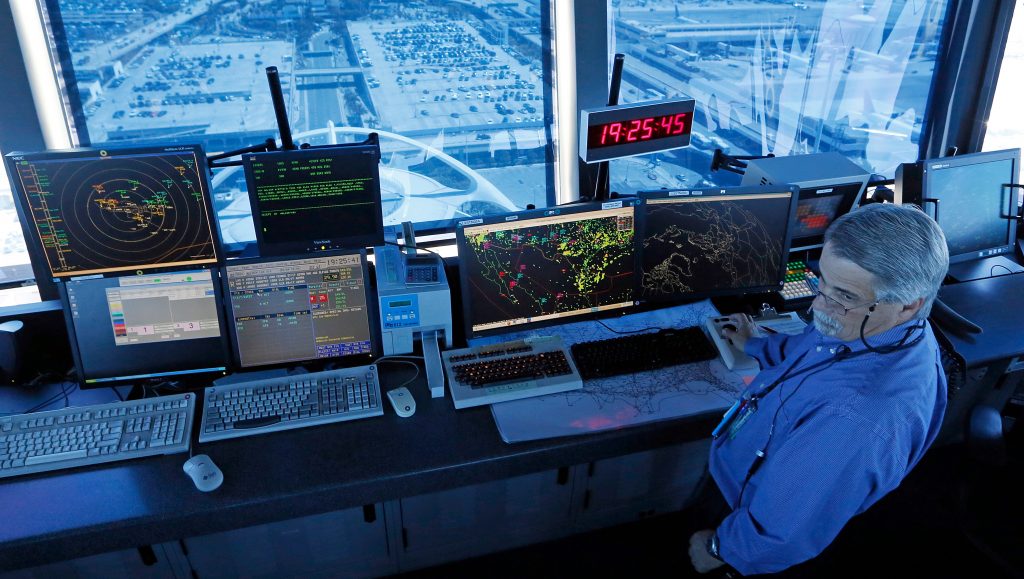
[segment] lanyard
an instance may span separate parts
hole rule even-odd
[[[836,356],[808,366],[796,372],[792,372],[811,350],[805,350],[783,374],[768,386],[752,394],[745,394],[739,399],[727,410],[719,424],[715,427],[712,433],[712,438],[717,439],[725,429],[729,428],[738,415],[745,410],[744,420],[757,409],[756,402],[765,397],[784,381],[830,365],[842,360],[870,353],[885,355],[912,347],[922,340],[924,336],[923,325],[919,326],[915,325],[909,328],[898,344],[881,349],[871,348],[851,354],[848,349]],[[914,329],[922,329],[921,334],[908,342],[907,338]],[[733,432],[738,429],[734,427]]]
[[[836,363],[835,359],[829,359],[812,365],[797,372],[793,372],[808,353],[809,350],[802,353],[784,373],[769,385],[755,393],[747,393],[742,396],[727,410],[719,424],[715,427],[712,433],[712,438],[717,439],[726,429],[730,427],[737,416],[745,411],[744,419],[757,409],[757,401],[765,397],[786,379],[791,378],[829,364]]]

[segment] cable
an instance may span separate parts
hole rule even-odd
[[[915,345],[923,339],[925,334],[925,326],[924,322],[908,327],[902,338],[894,345],[875,347],[871,346],[866,340],[865,333],[866,324],[871,314],[865,316],[864,320],[861,324],[859,334],[860,340],[868,351],[879,354],[886,354],[898,351]],[[909,342],[907,342],[912,332],[919,329],[921,330],[921,334]]]
[[[1015,273],[1009,268],[1004,265],[1000,264],[994,264],[990,269],[990,277],[993,277],[995,268],[999,267],[1007,271],[1007,274],[1003,275],[1011,275]]]
[[[425,247],[420,247],[416,245],[408,245],[400,244],[396,242],[385,240],[384,243],[388,245],[393,245],[401,248],[405,248],[417,250],[422,250],[433,254],[443,261],[445,259],[440,254],[432,250]]]
[[[413,377],[399,385],[394,388],[404,387],[418,379],[420,372],[420,366],[410,360],[423,360],[423,356],[399,355],[392,355],[379,358],[374,363],[387,362],[405,364],[413,366],[415,373]]]
[[[597,322],[612,333],[621,335],[626,334],[630,334],[642,332],[652,331],[660,331],[664,328],[654,327],[647,327],[634,330],[630,330],[622,331],[613,329],[601,320],[596,320]]]
[[[77,382],[70,382],[72,387],[68,388],[66,386],[70,381],[60,381],[61,392],[54,394],[45,400],[28,409],[18,412],[8,412],[0,413],[0,415],[8,416],[33,413],[41,410],[53,404],[62,398],[64,399],[64,406],[66,409],[69,405],[69,395],[75,391],[78,387]]]

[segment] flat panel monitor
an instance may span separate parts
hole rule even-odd
[[[589,204],[515,213],[463,221],[456,228],[465,323],[469,337],[561,321],[582,315],[626,308],[634,305],[634,200],[620,200],[601,204]]]
[[[776,186],[788,184],[800,187],[799,201],[791,235],[791,252],[822,248],[825,231],[834,220],[858,206],[871,176],[870,172],[835,151],[791,156],[761,158],[750,160],[742,177],[741,186]]]
[[[784,279],[790,240],[790,226],[796,208],[799,188],[789,185],[772,185],[761,187],[661,190],[640,193],[642,203],[637,208],[638,265],[637,272],[639,298],[644,301],[670,301],[707,296],[779,290]]]
[[[292,255],[337,249],[356,249],[383,244],[383,221],[381,205],[378,146],[360,144],[249,154],[242,156],[260,256]]]
[[[1019,182],[1020,148],[1000,151],[968,154],[922,161],[922,196],[926,211],[935,216],[946,237],[952,264],[1012,253],[1016,237],[1016,220],[1009,217],[1017,215],[1017,195],[1008,185]]]
[[[219,246],[210,198],[205,155],[198,145],[186,146],[9,153],[5,158],[28,243],[44,258],[50,273],[54,278],[198,266],[217,263]]]
[[[864,186],[862,182],[856,182],[815,187],[801,188],[792,226],[791,242],[792,250],[795,251],[819,248],[823,245],[825,232],[834,220],[847,213],[859,202]]]
[[[69,279],[59,287],[76,367],[82,384],[101,386],[160,377],[225,371],[227,364],[227,351],[224,337],[219,287],[215,280],[216,270],[198,269],[115,277],[94,276]]]
[[[334,252],[283,259],[232,260],[223,269],[235,362],[243,368],[316,362],[342,362],[346,364],[368,364],[380,350],[372,301],[367,284],[368,268],[365,250]]]

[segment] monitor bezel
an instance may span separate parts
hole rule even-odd
[[[764,293],[781,290],[783,286],[787,269],[788,256],[791,250],[791,234],[798,204],[800,188],[789,184],[778,185],[664,189],[638,192],[641,203],[636,207],[636,259],[635,274],[636,295],[641,305],[646,304],[681,303],[711,297]],[[694,292],[682,296],[660,297],[644,297],[641,285],[641,276],[643,261],[643,241],[647,234],[648,218],[646,209],[650,200],[699,196],[708,197],[729,197],[741,195],[759,195],[784,192],[791,193],[787,213],[789,217],[785,227],[781,249],[778,277],[779,282],[775,284]]]
[[[353,143],[328,146],[312,147],[304,149],[282,150],[245,154],[241,157],[259,254],[263,257],[280,257],[296,255],[315,255],[337,250],[346,250],[364,248],[382,245],[384,240],[383,207],[380,186],[380,160],[379,147],[373,144]],[[371,170],[374,181],[377,185],[373,192],[373,201],[377,209],[373,232],[360,235],[339,235],[330,239],[322,250],[314,242],[270,242],[265,239],[263,232],[263,219],[259,210],[260,204],[256,189],[252,161],[259,159],[273,159],[306,158],[325,155],[369,155],[374,159]],[[339,234],[345,227],[339,226]]]
[[[279,368],[289,368],[302,367],[313,372],[332,367],[350,367],[370,364],[377,358],[381,356],[382,346],[376,294],[373,290],[369,270],[369,262],[365,248],[356,249],[336,250],[305,254],[285,256],[269,256],[226,260],[222,267],[221,278],[223,301],[223,313],[225,320],[229,325],[225,333],[228,344],[232,368],[243,372]],[[367,314],[370,336],[370,353],[328,358],[315,358],[307,360],[282,362],[254,365],[242,365],[234,323],[234,317],[231,299],[229,273],[229,267],[264,264],[310,259],[353,256],[359,255],[367,302]]]
[[[186,269],[203,269],[216,266],[225,257],[219,229],[220,224],[214,207],[207,158],[203,147],[197,143],[161,146],[130,146],[94,147],[26,152],[15,151],[4,155],[4,160],[9,179],[15,206],[35,274],[46,273],[49,280],[58,285],[62,280],[94,275],[106,277],[116,277],[140,273],[162,273]],[[53,270],[31,215],[31,208],[24,196],[14,165],[23,160],[53,160],[91,158],[96,161],[104,157],[122,157],[168,153],[187,152],[194,154],[197,162],[197,175],[200,187],[204,193],[201,200],[203,208],[206,212],[214,256],[208,259],[171,265],[156,263],[106,268],[101,271],[91,270],[57,273]]]
[[[925,212],[934,219],[935,215],[932,191],[935,171],[933,164],[943,164],[941,171],[994,162],[1012,161],[1011,178],[1008,184],[1018,183],[1020,172],[1021,150],[1017,148],[985,152],[969,153],[953,156],[922,160],[921,195]],[[1007,254],[1013,254],[1016,242],[1017,228],[1016,217],[1017,209],[1017,201],[1012,189],[1007,194],[1005,185],[1000,195],[1008,197],[1005,207],[1007,214],[1002,216],[1008,223],[1006,243],[998,246],[988,247],[957,254],[950,253],[949,260],[950,264],[962,263]],[[941,199],[939,199],[939,216],[942,216]]]
[[[79,346],[78,333],[72,315],[69,299],[68,284],[102,280],[112,280],[133,277],[128,275],[112,276],[91,275],[68,278],[57,286],[68,336],[69,345],[79,385],[81,389],[103,388],[113,386],[135,384],[145,381],[169,381],[176,379],[187,382],[199,382],[200,387],[206,386],[211,377],[224,375],[230,370],[230,360],[227,341],[221,285],[218,279],[219,267],[209,267],[179,268],[159,272],[155,271],[144,271],[141,275],[181,273],[209,270],[214,291],[215,304],[220,330],[218,342],[223,366],[182,370],[174,370],[119,376],[92,378],[85,375],[84,363]]]
[[[582,203],[559,206],[549,208],[506,213],[458,221],[456,225],[456,247],[459,254],[460,267],[459,272],[462,308],[462,316],[465,335],[468,339],[533,329],[597,318],[618,316],[635,311],[638,303],[634,294],[632,305],[601,311],[586,311],[561,317],[535,321],[531,321],[483,330],[474,330],[471,310],[472,300],[468,276],[462,262],[466,243],[465,228],[515,222],[527,222],[531,220],[595,212],[616,210],[628,207],[634,209],[634,241],[633,245],[634,257],[633,262],[635,268],[636,236],[636,217],[635,208],[640,200],[633,198],[602,202]],[[633,293],[637,289],[633,283]]]

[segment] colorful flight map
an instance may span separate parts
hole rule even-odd
[[[471,316],[475,330],[481,330],[629,305],[633,304],[634,238],[632,208],[619,212],[599,211],[487,226],[467,227],[464,232],[467,255],[462,256],[462,267],[468,268]]]

